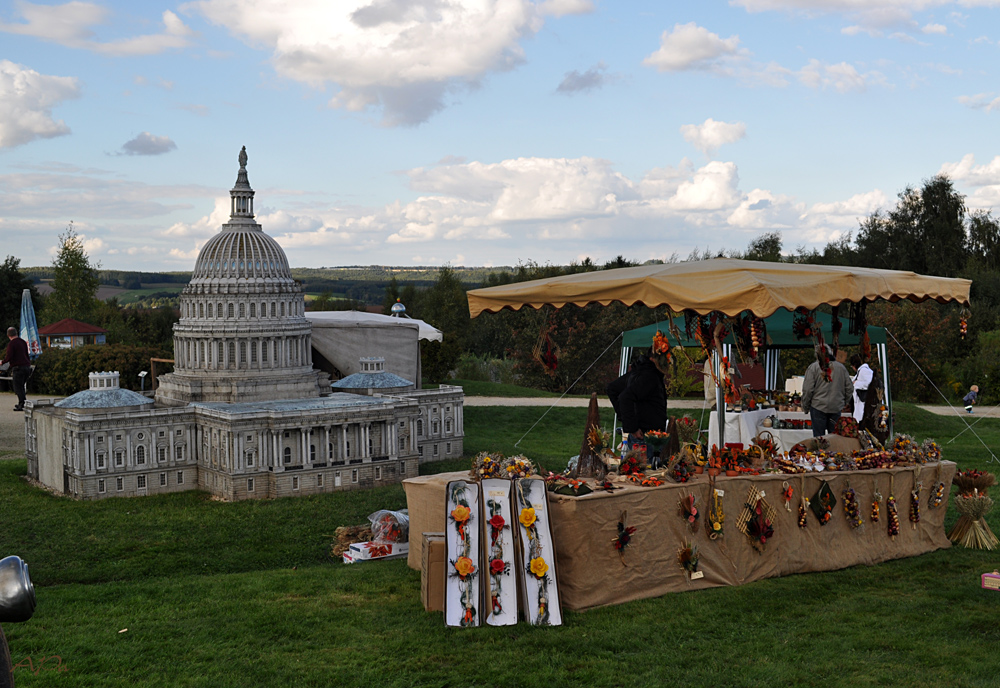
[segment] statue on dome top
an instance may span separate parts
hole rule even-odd
[[[239,157],[240,168],[245,168],[247,163],[248,159],[245,146],[243,146],[240,152]]]

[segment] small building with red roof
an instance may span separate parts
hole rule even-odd
[[[89,344],[105,344],[107,331],[99,327],[70,318],[67,318],[39,329],[39,337],[46,348],[73,348]]]

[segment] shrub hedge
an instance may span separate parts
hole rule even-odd
[[[172,352],[157,347],[110,344],[106,345],[90,345],[69,349],[47,349],[36,361],[36,370],[29,384],[29,390],[37,393],[64,396],[89,388],[89,373],[103,371],[119,371],[121,387],[136,390],[140,389],[139,371],[150,370],[150,358],[172,358]],[[169,372],[173,368],[168,364],[161,364],[163,368],[162,372]],[[152,380],[147,378],[146,387],[151,388]],[[159,365],[156,372],[161,373]]]

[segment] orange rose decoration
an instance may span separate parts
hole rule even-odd
[[[544,577],[548,571],[548,567],[543,558],[538,557],[530,561],[530,572],[539,579]]]
[[[471,559],[467,557],[459,557],[454,564],[456,571],[462,579],[475,572],[475,567]]]
[[[454,519],[456,523],[465,523],[469,518],[471,513],[469,507],[462,505],[458,505],[451,513],[452,518]]]
[[[522,509],[519,518],[520,523],[527,528],[532,526],[536,520],[536,515],[534,509],[529,507]]]

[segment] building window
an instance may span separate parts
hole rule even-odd
[[[106,482],[103,478],[98,481],[98,493],[102,494],[106,492]]]
[[[452,429],[452,423],[450,419],[445,420],[445,432],[447,433],[451,433]]]
[[[357,469],[352,469],[352,483],[358,483],[359,479],[359,470]]]
[[[183,460],[184,456],[184,448],[181,444],[175,447],[175,459],[179,460]]]
[[[158,432],[158,437],[162,438],[165,437],[165,431],[161,430],[159,431]]]
[[[145,475],[138,475],[137,478],[137,489],[146,489],[147,484]]]
[[[239,350],[240,356],[239,361],[240,365],[245,365],[247,361],[247,349],[246,342],[241,341],[239,345]]]
[[[400,474],[405,476],[406,468],[406,463],[405,461],[401,461],[399,465]]]
[[[446,454],[449,455],[452,453],[452,445],[450,442],[446,443]]]
[[[292,479],[292,489],[294,490],[298,490],[299,488],[299,480],[298,476],[294,476]]]
[[[418,446],[418,454],[421,458],[422,457],[424,456],[424,447],[422,446]]]
[[[433,446],[433,456],[438,456],[439,451],[439,447],[436,443]]]
[[[258,349],[257,342],[253,340],[250,344],[250,359],[252,364],[256,364],[258,357],[257,353]]]
[[[250,306],[250,317],[255,319],[256,315],[256,303],[251,303]]]
[[[167,474],[165,473],[160,473],[159,480],[160,478],[159,483],[161,487],[167,485]]]
[[[244,303],[240,303],[239,306],[239,317],[243,320],[246,316],[246,304]]]
[[[310,462],[315,462],[316,460],[316,449],[315,445],[310,445]]]
[[[254,452],[252,451],[245,452],[245,457],[246,465],[249,467],[254,465]]]
[[[266,341],[261,342],[261,359],[262,363],[268,363],[268,355],[269,343]]]
[[[285,314],[285,303],[281,301],[280,306],[280,314],[283,318]]]
[[[322,488],[324,484],[324,477],[322,474],[318,474],[320,475],[317,475],[317,487]]]
[[[254,437],[252,434],[248,434],[247,436],[246,434],[246,441],[249,442],[253,442]]]
[[[175,433],[175,434],[177,437],[181,437],[182,435],[182,429],[177,429]]]
[[[369,437],[368,440],[368,455],[371,456],[374,454],[374,447],[373,438]]]
[[[140,445],[135,448],[135,459],[137,465],[144,465],[146,461],[146,457],[145,446]]]
[[[247,481],[247,491],[250,492],[254,492],[254,478],[248,478]]]
[[[328,443],[328,460],[333,460],[334,456],[334,447],[333,443]]]
[[[351,458],[351,445],[349,440],[345,440],[345,454],[347,458]]]
[[[276,302],[271,302],[270,312],[270,316],[273,318],[276,317]]]
[[[401,438],[398,438],[398,450],[402,452],[405,448],[405,440],[403,437],[399,437]]]
[[[423,433],[423,423],[422,419],[418,419],[417,422],[417,435],[422,437]]]
[[[144,436],[145,437],[143,432],[140,432],[136,434],[137,440],[141,441],[144,440]]]
[[[291,447],[284,447],[283,457],[284,463],[287,464],[291,463]]]
[[[158,461],[162,462],[166,460],[167,456],[167,449],[164,445],[157,448],[158,456]]]
[[[381,480],[382,478],[382,467],[380,466],[376,466],[375,469],[375,480]]]
[[[204,303],[199,303],[198,306],[198,310],[199,316],[200,318],[204,318],[205,314],[204,309]]]
[[[236,348],[234,342],[228,342],[228,349],[229,359],[228,364],[231,368],[236,366]]]
[[[290,433],[289,431],[285,431],[283,435],[284,438],[290,438]]]
[[[119,450],[115,452],[115,464],[118,468],[124,465],[123,452]]]
[[[115,436],[115,440],[118,442],[122,441],[122,435],[120,434],[116,434]]]
[[[124,489],[123,477],[117,477],[116,480],[116,487],[117,491],[123,491]]]
[[[228,318],[234,318],[235,316],[235,310],[234,305],[231,301],[228,305]]]
[[[439,424],[437,420],[433,420],[435,421],[432,421],[432,434],[437,435],[439,431]]]
[[[98,436],[97,439],[97,443],[104,443],[104,436]]]
[[[213,318],[213,304],[209,303],[208,305],[207,312],[207,317],[209,318]]]
[[[104,453],[98,453],[96,457],[97,465],[97,469],[103,469],[105,466],[105,457]]]
[[[176,476],[177,484],[183,484],[184,482],[184,472],[182,471],[178,471]]]

